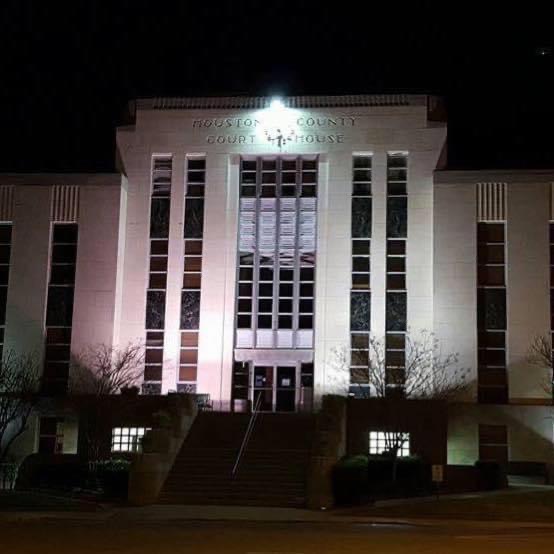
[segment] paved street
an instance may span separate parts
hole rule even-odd
[[[405,526],[343,523],[231,522],[188,521],[172,522],[148,521],[122,521],[115,517],[106,519],[85,519],[81,520],[50,519],[11,521],[0,521],[1,552],[19,552],[27,554],[146,553],[166,554],[191,553],[287,554],[372,552],[385,553],[496,553],[551,553],[554,539],[554,528],[481,526],[476,527],[444,525],[417,527]]]

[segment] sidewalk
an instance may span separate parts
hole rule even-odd
[[[81,522],[101,523],[110,521],[130,525],[188,522],[245,522],[327,524],[394,525],[498,528],[503,527],[554,528],[554,493],[553,489],[527,488],[477,494],[451,495],[447,497],[389,501],[388,505],[358,507],[316,511],[301,509],[240,506],[153,505],[141,507],[126,507],[103,504],[83,503],[72,499],[51,497],[41,505],[33,504],[23,510],[17,509],[0,511],[0,522],[57,520],[76,523]]]

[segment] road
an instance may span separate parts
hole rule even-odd
[[[0,551],[8,553],[41,554],[104,554],[140,554],[144,553],[161,554],[193,553],[198,554],[280,554],[367,553],[468,553],[474,554],[483,553],[552,553],[554,541],[554,528],[541,528],[455,527],[441,525],[426,527],[340,523],[324,523],[200,522],[128,522],[115,519],[75,521],[74,520],[52,519],[0,522]]]

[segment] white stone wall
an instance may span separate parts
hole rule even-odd
[[[527,359],[530,346],[536,336],[549,336],[550,329],[549,236],[550,187],[545,184],[525,183],[510,183],[508,187],[507,234],[507,352],[508,382],[510,399],[516,402],[532,398],[537,399],[548,399],[547,384],[552,370],[547,368],[543,369],[530,364]]]
[[[433,252],[434,331],[441,344],[444,353],[459,353],[459,366],[469,370],[468,379],[471,385],[467,396],[475,401],[477,397],[477,277],[476,222],[476,191],[475,184],[462,184],[436,184],[434,188],[434,223]]]

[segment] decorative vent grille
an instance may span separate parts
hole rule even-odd
[[[5,222],[11,222],[13,218],[13,187],[11,184],[6,186],[0,186],[0,221]]]
[[[506,183],[477,183],[477,218],[478,222],[506,221]]]
[[[79,200],[79,187],[70,185],[57,185],[53,187],[53,191],[51,211],[51,221],[56,222],[74,223],[78,222]]]

